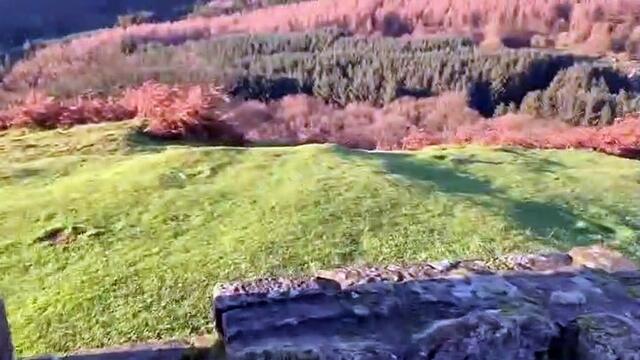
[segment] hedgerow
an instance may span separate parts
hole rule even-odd
[[[218,87],[172,87],[162,84],[148,83],[139,88],[128,90],[123,97],[104,100],[92,99],[78,99],[72,103],[45,99],[0,113],[0,126],[49,128],[104,121],[118,121],[134,117],[144,119],[143,133],[157,138],[197,140],[234,145],[290,145],[310,143],[335,143],[356,148],[396,150],[394,149],[419,149],[429,145],[478,143],[482,144],[518,146],[533,148],[571,148],[590,149],[627,157],[640,158],[640,116],[631,116],[607,126],[571,126],[560,121],[510,114],[488,120],[467,106],[464,94],[450,93],[422,99],[401,98],[379,108],[365,103],[352,103],[343,108],[328,104],[319,99],[302,95],[290,96],[268,103],[250,101],[237,104],[229,103]]]

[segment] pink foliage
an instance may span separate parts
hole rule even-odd
[[[297,144],[313,142],[320,143],[327,142],[338,143],[346,146],[362,148],[398,148],[401,139],[412,131],[423,128],[440,131],[477,121],[481,117],[476,112],[466,107],[464,95],[453,93],[448,93],[437,97],[419,99],[405,98],[399,99],[382,108],[378,108],[364,103],[352,103],[343,108],[328,105],[318,99],[302,95],[286,97],[280,101],[267,104],[248,102],[238,105],[226,117],[250,142],[264,142],[282,144]],[[460,110],[452,113],[452,108]]]
[[[291,145],[309,143],[334,143],[356,148],[395,150],[399,149],[416,150],[430,145],[447,144],[477,144],[518,146],[528,148],[559,149],[571,148],[590,149],[627,157],[640,158],[640,117],[636,116],[618,120],[614,125],[603,127],[571,127],[558,120],[534,118],[526,115],[510,114],[494,119],[486,119],[467,107],[461,94],[449,93],[436,97],[422,99],[402,98],[380,108],[363,103],[354,103],[341,108],[326,104],[318,99],[302,95],[286,97],[282,100],[266,104],[254,101],[230,105],[227,98],[216,86],[170,86],[154,83],[147,83],[140,87],[125,91],[121,97],[101,99],[86,97],[70,101],[57,101],[50,98],[34,97],[29,101],[0,112],[0,128],[32,126],[42,128],[66,127],[70,125],[122,120],[138,117],[147,119],[146,133],[161,138],[211,140],[237,145],[248,143]]]
[[[171,138],[190,138],[197,137],[206,138],[216,135],[209,133],[216,128],[222,114],[222,108],[229,100],[217,86],[171,86],[149,82],[138,88],[125,91],[119,102],[129,109],[136,110],[136,116],[150,120],[146,131],[158,137]]]
[[[599,128],[593,127],[570,127],[558,121],[534,119],[528,116],[510,114],[493,120],[479,121],[474,124],[461,126],[450,132],[438,132],[421,130],[417,132],[410,134],[402,140],[402,147],[409,150],[415,150],[430,145],[453,143],[458,144],[476,144],[508,146],[515,146],[527,148],[552,149],[589,149],[626,157],[640,158],[640,117],[634,116],[619,120],[613,125]]]
[[[140,117],[148,120],[148,132],[156,136],[171,138],[189,137],[193,135],[204,136],[216,125],[221,115],[221,108],[229,100],[216,86],[170,86],[149,82],[137,88],[126,90],[121,97],[98,98],[89,96],[79,97],[73,100],[60,101],[50,97],[32,96],[20,104],[11,106],[7,109],[0,112],[0,129],[12,127],[28,127],[47,128],[66,127],[81,124],[118,121]]]
[[[135,110],[126,107],[113,99],[97,99],[80,97],[71,101],[61,102],[49,97],[37,97],[19,105],[13,105],[0,112],[0,129],[6,129],[10,127],[30,127],[47,128],[66,127],[81,124],[117,121],[133,118],[136,114]]]
[[[407,33],[418,36],[440,33],[470,35],[481,38],[486,34],[493,41],[511,41],[528,43],[533,35],[549,36],[562,46],[584,45],[600,51],[617,43],[624,43],[639,25],[640,1],[633,0],[385,0],[317,0],[295,4],[270,7],[248,12],[211,18],[194,18],[173,22],[154,24],[143,24],[122,28],[107,29],[90,36],[73,40],[67,43],[49,46],[37,52],[34,57],[16,65],[5,81],[15,84],[35,84],[76,72],[111,66],[105,52],[116,54],[123,39],[133,43],[156,42],[174,45],[188,40],[203,39],[226,33],[239,32],[257,33],[301,31],[328,26],[338,26],[364,34],[379,33],[398,36]]]
[[[640,158],[640,117],[632,117],[618,120],[614,125],[606,127],[572,127],[558,120],[534,118],[526,115],[510,114],[494,119],[486,119],[467,107],[461,94],[449,93],[437,97],[422,99],[403,98],[391,103],[381,109],[362,103],[350,104],[343,109],[324,104],[320,100],[304,96],[294,96],[269,104],[249,102],[238,105],[225,117],[248,141],[256,143],[299,144],[312,142],[321,143],[337,143],[345,146],[370,149],[395,150],[399,149],[416,150],[430,145],[449,144],[476,144],[518,146],[528,148],[559,149],[571,148],[596,150],[612,154]]]

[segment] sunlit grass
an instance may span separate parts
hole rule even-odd
[[[554,248],[566,249],[579,244],[609,242],[627,254],[640,259],[640,162],[582,151],[531,151],[474,147],[445,149],[436,148],[416,153],[368,153],[327,145],[254,149],[180,146],[169,147],[132,135],[134,123],[79,127],[72,130],[23,134],[14,132],[0,136],[0,295],[6,299],[15,342],[21,355],[49,352],[65,352],[84,347],[95,347],[134,341],[179,338],[210,330],[210,299],[216,282],[260,276],[294,274],[345,264],[362,263],[393,263],[467,257],[491,258],[509,252]],[[52,246],[53,234],[61,234],[65,241]]]

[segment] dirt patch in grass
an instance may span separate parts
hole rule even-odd
[[[36,243],[44,243],[53,246],[66,246],[71,244],[82,238],[86,238],[100,233],[101,231],[97,229],[93,229],[82,225],[70,225],[66,226],[55,226],[45,230],[36,239]]]

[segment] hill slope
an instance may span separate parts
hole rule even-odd
[[[26,39],[30,41],[65,36],[75,33],[113,26],[118,16],[138,11],[148,11],[153,13],[154,20],[161,21],[175,20],[188,13],[196,2],[195,0],[94,0],[90,1],[80,0],[67,0],[64,4],[40,0],[27,0],[23,1],[0,1],[0,51],[22,46]]]
[[[323,144],[288,148],[232,148],[158,145],[131,133],[135,123],[123,123],[79,127],[66,131],[0,134],[0,294],[6,298],[15,340],[20,355],[116,344],[122,342],[186,336],[207,329],[210,297],[216,281],[306,271],[352,263],[379,263],[477,257],[490,258],[506,252],[568,247],[602,241],[612,242],[626,254],[640,259],[640,162],[580,151],[528,151],[516,149],[462,148],[436,148],[414,153],[366,153]]]

